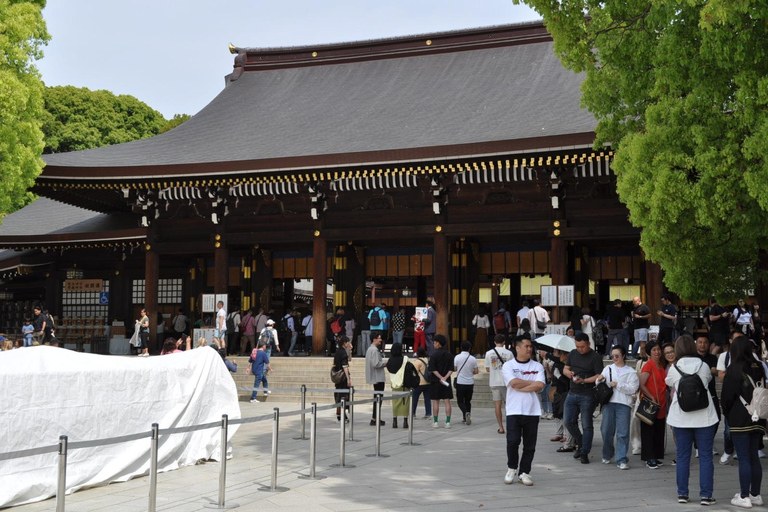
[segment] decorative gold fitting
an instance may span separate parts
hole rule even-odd
[[[314,236],[317,237],[321,236],[320,235],[320,231],[319,230],[315,230],[314,232]]]
[[[556,228],[558,228],[562,225],[561,224],[559,220],[557,220],[553,222],[553,226]]]
[[[438,226],[435,227],[435,231],[439,233],[442,231],[442,227],[438,225]]]
[[[561,232],[559,229],[555,229],[553,233],[555,237],[556,236],[560,236]]]

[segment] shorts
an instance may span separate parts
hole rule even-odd
[[[506,386],[490,386],[491,391],[492,393],[492,397],[494,401],[501,401],[505,402],[506,398]]]
[[[641,328],[639,329],[635,329],[634,332],[634,338],[636,342],[647,342],[648,340],[648,329],[646,328]]]
[[[430,396],[431,400],[453,399],[453,387],[449,384],[451,384],[450,377],[448,381],[449,386],[445,386],[439,381],[430,383]]]
[[[714,332],[710,330],[709,335],[710,342],[715,344],[717,346],[723,346],[728,344],[728,334],[722,333]]]
[[[223,330],[215,329],[212,336],[214,338],[220,339],[224,338],[226,334],[226,330]]]
[[[148,346],[149,332],[147,331],[141,330],[138,337],[139,345],[138,343],[137,348],[139,347],[144,348],[148,348]]]

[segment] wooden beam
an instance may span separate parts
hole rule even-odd
[[[449,325],[450,311],[450,307],[448,287],[449,259],[449,249],[446,235],[443,232],[434,234],[434,257],[433,266],[436,320],[436,334],[442,334],[449,338],[450,335]]]
[[[327,242],[325,238],[319,236],[314,238],[313,249],[313,339],[312,338],[313,352],[316,355],[321,355],[325,353],[326,343],[326,300],[327,252]]]
[[[229,252],[227,247],[223,242],[219,247],[215,248],[214,253],[215,262],[214,267],[214,294],[228,294],[229,272],[228,264]]]
[[[149,346],[153,345],[153,340],[156,340],[158,296],[159,272],[159,255],[157,251],[153,249],[148,249],[145,255],[145,299],[144,308],[148,313],[150,331],[149,336]]]

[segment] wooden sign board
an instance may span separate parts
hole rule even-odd
[[[214,294],[202,294],[202,313],[211,313],[215,312],[216,299]]]
[[[541,306],[557,306],[557,286],[553,286],[541,285]]]
[[[73,279],[64,281],[64,292],[101,292],[103,289],[103,280],[99,279]]]
[[[575,287],[572,285],[567,285],[565,286],[558,286],[558,302],[559,306],[575,306]]]

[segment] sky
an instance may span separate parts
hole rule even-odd
[[[49,0],[43,12],[52,39],[44,49],[45,57],[36,63],[47,86],[70,85],[134,96],[169,118],[176,114],[196,114],[224,88],[224,76],[231,72],[234,58],[228,51],[229,42],[239,47],[284,47],[364,40],[539,20],[538,13],[523,5],[517,6],[510,0],[232,0],[226,2],[207,0],[135,0],[128,2],[109,0]]]

